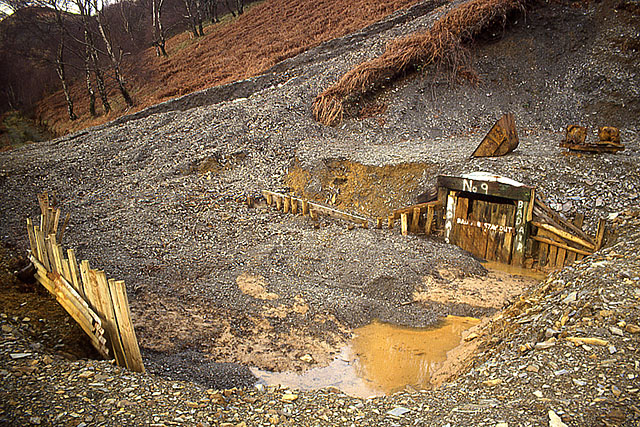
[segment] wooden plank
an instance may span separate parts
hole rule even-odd
[[[408,236],[408,214],[406,213],[401,213],[400,217],[401,223],[401,234],[406,236],[407,234]]]
[[[565,265],[566,253],[568,252],[562,246],[558,246],[557,256],[556,261],[556,265],[559,267],[564,267]]]
[[[502,156],[511,152],[518,146],[519,141],[515,125],[514,115],[511,113],[506,113],[496,122],[473,153],[471,157],[491,157]]]
[[[596,249],[595,248],[595,244],[591,243],[569,233],[554,226],[549,224],[545,224],[534,221],[530,222],[537,227],[543,229],[552,233],[562,238],[570,241],[592,250]]]
[[[578,212],[575,216],[574,220],[572,222],[575,226],[581,229],[584,221],[584,215]],[[566,264],[569,265],[575,262],[577,253],[573,251],[568,251],[567,253]]]
[[[262,191],[262,193],[265,198],[266,203],[268,206],[272,206],[273,202],[273,197],[271,193],[266,191]]]
[[[571,247],[567,245],[553,240],[548,238],[537,236],[531,236],[530,238],[539,242],[546,245],[548,249],[549,246],[554,246],[559,249],[561,248],[567,252],[572,253],[575,255],[580,254],[586,256],[591,255],[593,253],[576,248]]]
[[[41,220],[41,228],[43,227],[44,217],[45,213],[47,210],[49,206],[49,200],[47,192],[42,192],[44,193],[38,194],[37,198],[41,211],[42,215]]]
[[[540,241],[538,252],[538,264],[542,267],[546,266],[546,265],[548,261],[548,257],[549,247],[548,240],[536,236],[532,236],[533,239],[538,241],[539,243]]]
[[[454,200],[455,206],[454,212],[452,220],[452,228],[450,238],[451,243],[457,245],[461,242],[465,241],[467,234],[468,236],[467,229],[463,226],[458,223],[458,219],[468,220],[469,199],[463,196],[457,195]]]
[[[524,185],[515,186],[495,181],[449,176],[442,175],[437,177],[437,186],[453,190],[505,198],[516,200],[530,201],[532,187]]]
[[[50,233],[57,234],[57,231],[61,212],[59,208],[58,208],[54,210],[53,217],[53,222],[52,227],[50,231]]]
[[[90,281],[94,287],[97,298],[96,304],[98,313],[103,321],[103,326],[107,334],[116,362],[120,366],[126,366],[126,362],[124,358],[122,344],[117,329],[112,301],[110,295],[108,281],[103,270],[89,270]]]
[[[307,205],[307,209],[316,211],[316,215],[321,214],[340,219],[357,223],[366,228],[368,227],[368,219],[361,216],[351,214],[316,203],[307,201],[300,199],[303,203],[303,215],[305,210],[305,204]],[[283,204],[283,200],[286,196],[266,190],[263,190],[263,194],[271,194],[276,202],[276,208],[280,210]]]
[[[579,227],[561,217],[558,213],[554,211],[541,201],[540,200],[536,200],[533,212],[534,217],[539,217],[544,222],[557,228],[563,228],[569,231],[579,238],[588,242],[595,246],[594,240],[589,236]],[[540,222],[538,219],[534,221]]]
[[[445,241],[448,243],[452,243],[451,239],[452,235],[452,231],[455,220],[454,216],[456,209],[457,196],[457,192],[452,191],[447,194],[446,210],[445,219],[445,227],[444,225],[445,233]]]
[[[45,239],[45,245],[47,254],[50,264],[50,271],[60,272],[61,267],[56,260],[56,251],[54,251],[55,239],[55,234],[49,234]]]
[[[596,239],[595,246],[594,250],[598,250],[602,247],[604,240],[605,233],[606,227],[606,219],[601,218],[598,223],[596,235]]]
[[[73,280],[72,280],[70,268],[68,259],[63,258],[62,261],[62,267],[63,271],[62,275],[68,283],[69,282],[73,287]],[[78,289],[74,287],[75,290],[78,291]]]
[[[81,279],[78,265],[77,260],[74,249],[68,249],[67,252],[69,267],[70,274],[71,278],[71,283],[73,286],[83,298],[85,298],[85,294]]]
[[[511,263],[513,248],[513,234],[504,232],[499,243],[501,247],[498,254],[498,261],[507,264]],[[515,206],[508,204],[504,204],[501,210],[501,224],[504,223],[506,227],[513,227],[515,230]]]
[[[469,238],[463,242],[461,240],[461,247],[468,250],[479,258],[484,258],[486,253],[487,241],[487,237],[488,235],[483,228],[475,226],[466,227],[469,232]],[[487,204],[488,203],[482,200],[473,200],[472,217],[470,218],[474,221],[482,223],[484,222],[484,212]]]
[[[34,226],[34,231],[36,238],[36,242],[38,254],[37,259],[42,263],[46,270],[51,270],[46,247],[45,241],[44,234],[39,226]]]
[[[550,245],[549,250],[547,267],[554,268],[557,266],[556,259],[557,261],[557,253],[558,247],[555,245]]]
[[[132,323],[128,299],[124,282],[111,279],[108,283],[114,311],[117,328],[122,344],[127,368],[136,372],[145,372],[145,371],[134,328]]]
[[[419,207],[415,207],[413,210],[412,214],[411,223],[411,232],[416,233],[420,232],[419,221],[420,223],[421,212]]]
[[[427,209],[427,213],[425,227],[425,233],[426,235],[430,235],[432,233],[432,229],[434,218],[435,207],[430,205]]]
[[[37,248],[35,235],[34,228],[31,218],[27,218],[27,229],[31,253],[35,255],[37,254]]]
[[[516,235],[514,239],[514,244],[512,252],[512,264],[522,266],[524,262],[525,256],[526,241],[528,237],[528,224],[526,221],[526,217],[528,209],[528,202],[520,200],[517,203],[515,222]]]
[[[100,351],[103,356],[108,357],[108,352],[105,346],[105,340],[103,336],[104,330],[99,316],[90,308],[86,302],[72,287],[72,286],[56,273],[49,273],[39,261],[32,256],[30,258],[37,270],[36,277],[41,284],[54,295],[59,302],[79,324],[90,337],[95,337],[98,351]]]
[[[412,214],[415,208],[419,208],[421,213],[426,212],[429,206],[442,206],[442,203],[438,200],[413,205],[399,209],[394,210],[393,213],[394,219],[399,219],[401,213],[410,213]]]
[[[484,258],[491,261],[497,261],[499,249],[499,230],[489,230],[487,238],[487,244],[485,256]],[[501,204],[493,203],[490,206],[491,211],[490,214],[490,223],[500,225],[501,216],[500,213]]]
[[[89,305],[93,310],[97,312],[98,310],[96,300],[97,302],[97,297],[95,294],[95,290],[93,284],[92,286],[91,278],[89,274],[91,270],[90,265],[88,260],[83,260],[80,264],[80,270],[82,282],[82,286],[84,290],[85,294],[85,299]]]

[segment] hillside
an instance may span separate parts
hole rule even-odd
[[[127,109],[123,102],[115,101],[113,114],[91,119],[80,78],[73,91],[79,120],[69,122],[62,90],[40,102],[37,111],[37,118],[60,135],[112,120],[117,117],[182,95],[254,76],[264,72],[277,63],[300,53],[325,41],[339,37],[371,24],[395,11],[413,4],[416,0],[361,0],[357,1],[331,0],[316,2],[305,0],[288,1],[280,0],[271,0],[249,6],[244,14],[235,19],[228,15],[219,23],[205,26],[205,36],[195,39],[186,31],[167,40],[168,58],[157,57],[153,48],[126,57],[126,75],[136,102],[132,110]],[[112,98],[118,99],[113,87]]]
[[[0,424],[208,425],[552,425],[556,426],[637,425],[640,420],[638,386],[640,254],[639,227],[640,173],[638,11],[634,2],[556,2],[535,4],[466,42],[479,83],[450,84],[450,74],[415,67],[352,103],[338,126],[322,126],[312,117],[315,97],[357,66],[382,54],[390,41],[426,29],[467,0],[445,3],[427,0],[364,28],[325,42],[274,65],[259,76],[194,93],[65,137],[0,153],[0,232],[3,242],[0,361]],[[247,207],[247,195],[258,197],[263,189],[289,192],[372,218],[412,203],[433,184],[438,174],[456,175],[485,170],[535,187],[540,199],[569,219],[584,213],[586,230],[593,235],[598,218],[607,218],[611,236],[605,248],[539,281],[516,282],[488,271],[481,260],[437,237],[403,236],[398,229],[354,228],[340,221],[289,215],[265,206]],[[14,275],[28,246],[24,221],[37,216],[37,193],[55,191],[62,209],[72,215],[63,242],[110,276],[126,281],[133,318],[148,374],[135,374],[91,358],[77,333],[48,297],[21,291]],[[432,382],[443,386],[421,390],[410,386],[390,396],[357,399],[332,386],[304,391],[256,383],[255,369],[299,372],[325,366],[339,354],[355,329],[376,320],[409,327],[435,326],[445,315],[476,316],[484,321],[455,351],[458,357],[437,368]],[[589,126],[589,140],[600,125],[619,126],[625,150],[614,154],[573,154],[558,146],[569,123]],[[486,132],[504,112],[514,112],[520,143],[514,152],[499,158],[469,158]]]

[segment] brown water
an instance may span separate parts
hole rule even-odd
[[[463,331],[479,323],[478,319],[465,317],[449,316],[435,328],[408,328],[395,326],[377,321],[354,331],[355,336],[339,355],[329,366],[310,369],[301,374],[290,372],[278,373],[252,369],[253,374],[271,386],[278,384],[304,390],[308,390],[333,386],[352,396],[367,397],[389,394],[403,389],[408,385],[416,389],[428,388],[431,375],[446,359],[447,352],[458,345]]]

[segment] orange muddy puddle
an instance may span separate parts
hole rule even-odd
[[[548,273],[536,270],[505,264],[500,263],[492,261],[487,261],[482,264],[487,270],[498,271],[509,274],[515,276],[521,276],[530,278],[541,281],[545,279],[548,275]]]
[[[418,389],[429,388],[431,374],[440,367],[447,358],[447,352],[457,346],[460,342],[462,332],[479,323],[479,319],[465,317],[447,316],[441,324],[434,328],[412,328],[400,327],[375,321],[371,324],[355,330],[355,335],[348,346],[344,347],[338,357],[326,367],[312,368],[301,374],[293,372],[270,372],[252,368],[253,374],[265,383],[272,385],[281,385],[303,390],[319,389],[325,387],[335,387],[347,394],[359,397],[367,397],[391,394],[408,386]]]

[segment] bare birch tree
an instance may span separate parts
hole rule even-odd
[[[114,74],[115,79],[119,90],[124,99],[128,107],[135,105],[126,87],[126,83],[120,69],[120,65],[122,58],[122,50],[120,50],[120,54],[116,56],[110,36],[106,21],[104,18],[104,1],[96,0],[91,1],[96,12],[96,18],[99,31],[106,48],[107,56],[109,57]]]
[[[162,9],[165,0],[151,0],[152,12],[153,38],[153,44],[156,49],[156,56],[168,56],[165,47],[166,43],[166,39],[162,23]]]

